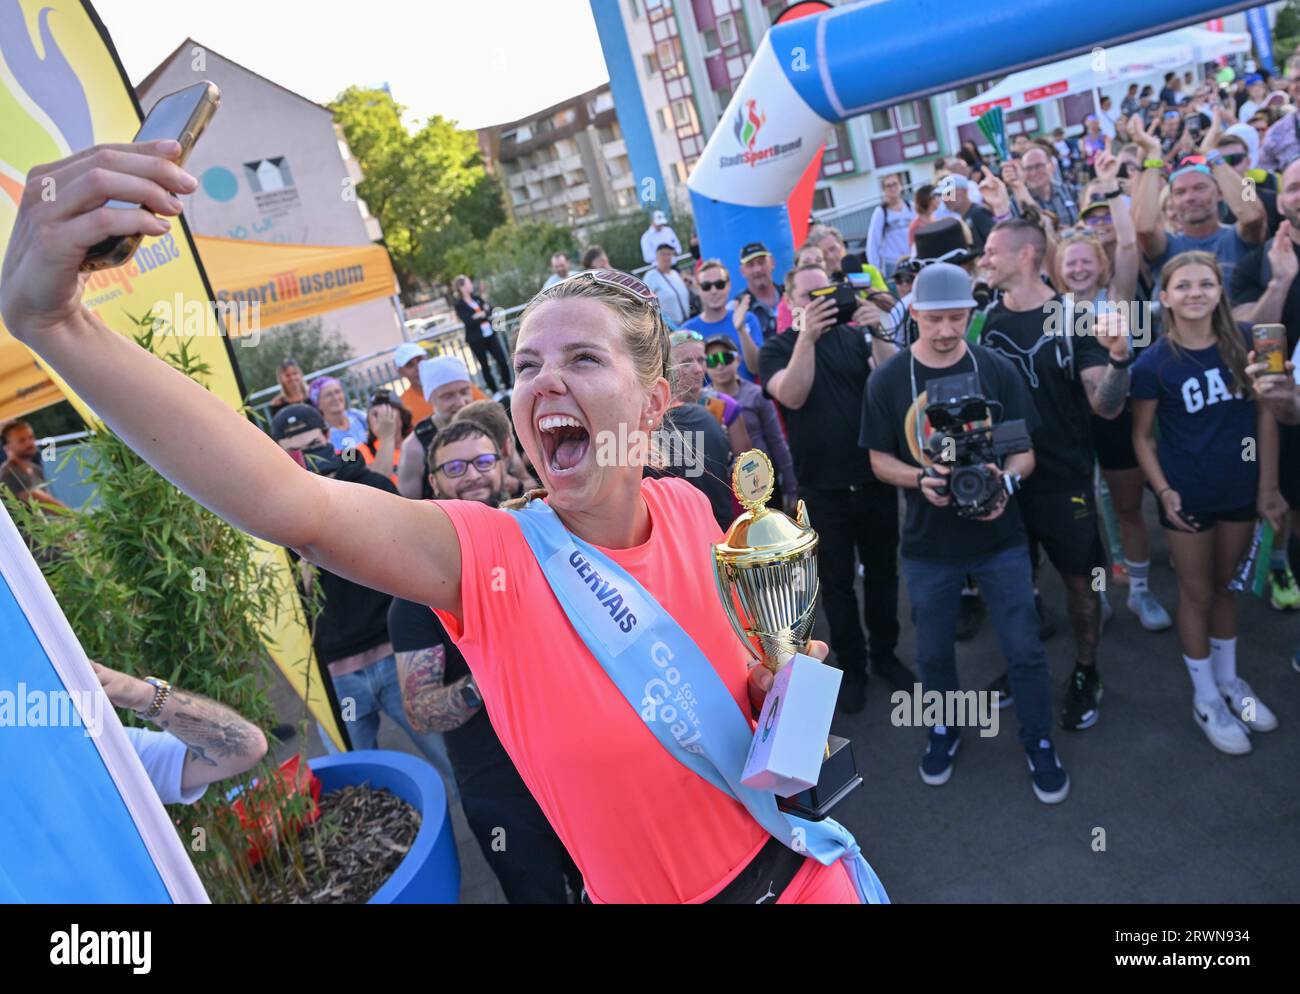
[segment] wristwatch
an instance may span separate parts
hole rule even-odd
[[[466,680],[460,691],[461,698],[466,707],[472,709],[479,709],[484,702],[471,674]]]
[[[155,687],[155,692],[149,708],[144,711],[136,711],[137,716],[146,719],[152,719],[160,713],[171,694],[172,686],[167,681],[149,675],[143,681]]]
[[[1018,472],[1013,471],[1011,472],[1004,472],[1002,478],[1004,487],[1009,497],[1013,495],[1021,489],[1022,481],[1022,475]]]

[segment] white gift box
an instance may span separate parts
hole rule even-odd
[[[781,797],[788,797],[817,785],[843,672],[804,654],[797,654],[776,673],[772,687],[766,697],[741,779],[743,784],[752,788],[771,791]]]

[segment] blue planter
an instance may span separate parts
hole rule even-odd
[[[364,750],[312,759],[308,763],[322,783],[322,795],[352,785],[368,784],[376,789],[386,788],[416,809],[422,817],[422,823],[411,849],[389,879],[370,900],[369,904],[396,904],[457,903],[460,889],[460,870],[453,827],[444,786],[438,773],[426,761],[407,754],[384,750]]]

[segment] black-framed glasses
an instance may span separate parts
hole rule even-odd
[[[1226,153],[1222,155],[1223,161],[1229,165],[1235,167],[1248,158],[1248,152],[1240,152],[1236,153]]]
[[[724,368],[734,362],[737,357],[737,352],[727,350],[712,353],[707,356],[707,362],[708,368],[713,369]]]
[[[441,472],[449,478],[454,479],[464,476],[471,464],[479,474],[486,474],[502,457],[496,453],[484,453],[471,460],[456,459],[450,460],[436,467],[435,472]]]
[[[729,284],[729,280],[721,280],[719,281],[700,281],[699,286],[701,290],[706,291],[718,290],[725,289]]]

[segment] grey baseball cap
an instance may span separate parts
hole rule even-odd
[[[918,275],[913,286],[911,308],[920,311],[945,310],[977,307],[977,303],[972,296],[972,281],[965,271],[952,263],[937,262],[925,267]]]

